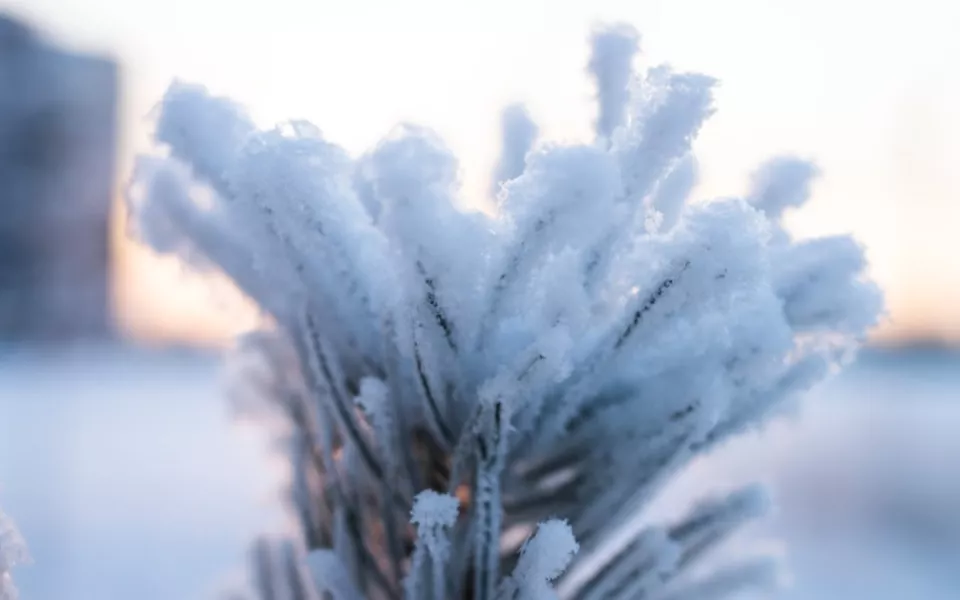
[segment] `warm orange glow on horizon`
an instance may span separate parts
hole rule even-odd
[[[113,295],[115,319],[121,334],[139,341],[164,344],[182,344],[219,347],[227,345],[238,335],[256,328],[261,321],[256,307],[223,276],[215,274],[204,275],[193,271],[176,257],[159,255],[128,237],[125,225],[126,217],[122,203],[117,203],[113,228]]]

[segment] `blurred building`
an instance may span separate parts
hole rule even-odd
[[[111,335],[109,247],[109,226],[116,148],[118,71],[113,61],[74,54],[54,48],[18,22],[0,15],[0,339],[54,341],[85,338],[104,338]]]

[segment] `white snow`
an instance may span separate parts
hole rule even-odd
[[[216,360],[212,357],[98,349],[52,359],[3,355],[0,372],[0,503],[16,520],[31,549],[34,561],[16,571],[23,598],[31,600],[157,600],[210,598],[219,584],[236,576],[254,535],[275,524],[278,505],[270,489],[280,475],[267,464],[258,437],[232,423],[226,402],[218,393]],[[852,598],[936,600],[955,599],[960,590],[955,559],[960,553],[960,485],[955,475],[960,459],[960,356],[904,352],[867,355],[844,376],[816,391],[798,420],[773,423],[763,434],[752,434],[687,469],[651,507],[649,518],[678,516],[708,491],[724,491],[758,479],[772,484],[776,513],[742,535],[741,546],[754,547],[756,539],[777,540],[789,575],[784,600],[848,600]],[[897,510],[892,500],[912,500],[914,511]],[[906,518],[929,516],[930,528]]]

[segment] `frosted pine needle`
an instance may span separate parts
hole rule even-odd
[[[26,545],[17,528],[9,517],[0,510],[0,600],[17,600],[19,596],[13,581],[11,572],[13,568],[20,564],[27,562],[29,558]]]
[[[352,157],[305,121],[260,131],[240,106],[197,85],[173,83],[162,102],[156,137],[170,156],[142,158],[130,191],[133,220],[139,235],[159,251],[176,253],[198,268],[221,270],[270,317],[273,327],[242,342],[241,351],[261,364],[241,372],[245,406],[272,422],[293,470],[288,497],[302,530],[297,546],[262,544],[259,591],[264,600],[316,599],[323,590],[342,599],[551,598],[561,589],[567,598],[715,598],[770,577],[765,569],[740,567],[691,580],[702,559],[735,527],[764,507],[753,490],[701,505],[682,521],[639,531],[623,547],[609,552],[610,541],[689,459],[762,422],[848,359],[882,310],[878,289],[863,278],[863,251],[846,236],[795,242],[780,224],[782,213],[805,203],[818,170],[796,157],[777,158],[759,168],[747,197],[689,202],[697,175],[691,144],[713,109],[713,79],[660,66],[635,74],[632,64],[640,39],[632,28],[619,26],[596,31],[589,68],[600,107],[593,141],[570,145],[543,143],[527,110],[514,105],[503,116],[503,152],[491,185],[497,210],[491,215],[463,210],[456,159],[435,133],[418,126],[401,126],[362,156]],[[604,561],[576,581],[564,578],[602,550]]]

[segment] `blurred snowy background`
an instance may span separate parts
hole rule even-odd
[[[758,479],[772,484],[780,510],[750,533],[751,541],[776,540],[790,569],[786,599],[942,599],[960,597],[960,249],[954,230],[960,219],[960,172],[946,167],[960,162],[960,39],[954,35],[960,7],[932,0],[906,2],[710,0],[443,3],[434,1],[238,4],[215,0],[0,0],[0,7],[30,24],[44,40],[12,21],[0,21],[0,391],[0,505],[19,522],[35,561],[16,578],[26,600],[208,599],[243,574],[245,554],[253,534],[283,526],[274,487],[283,473],[268,457],[257,429],[234,422],[222,393],[221,351],[232,336],[255,325],[257,317],[225,282],[202,280],[127,240],[118,201],[135,153],[147,149],[150,110],[173,76],[205,82],[216,92],[244,100],[263,122],[303,115],[349,149],[365,148],[401,118],[434,125],[463,160],[465,188],[482,204],[494,156],[499,106],[525,99],[550,139],[588,136],[591,101],[578,65],[586,65],[585,32],[595,20],[626,20],[641,29],[644,60],[705,72],[721,79],[718,109],[696,145],[702,168],[698,197],[744,190],[747,172],[761,159],[786,150],[813,158],[824,168],[811,205],[790,222],[798,236],[850,231],[865,243],[874,275],[887,292],[890,315],[856,365],[812,394],[797,416],[733,444],[683,474],[657,508],[676,513],[704,491]]]
[[[35,564],[17,570],[24,599],[125,600],[209,599],[242,577],[248,544],[254,535],[284,525],[274,490],[281,472],[264,454],[264,440],[253,426],[231,421],[229,409],[218,393],[222,373],[215,353],[98,348],[67,351],[54,357],[7,349],[0,357],[0,488],[6,512],[15,516],[30,545]],[[750,544],[775,542],[790,570],[783,599],[847,600],[851,598],[948,600],[960,593],[960,354],[940,349],[867,350],[849,372],[812,394],[798,419],[776,423],[762,434],[740,439],[684,473],[657,502],[658,514],[678,514],[705,490],[725,490],[754,479],[770,483],[779,505],[775,515],[741,536]]]

